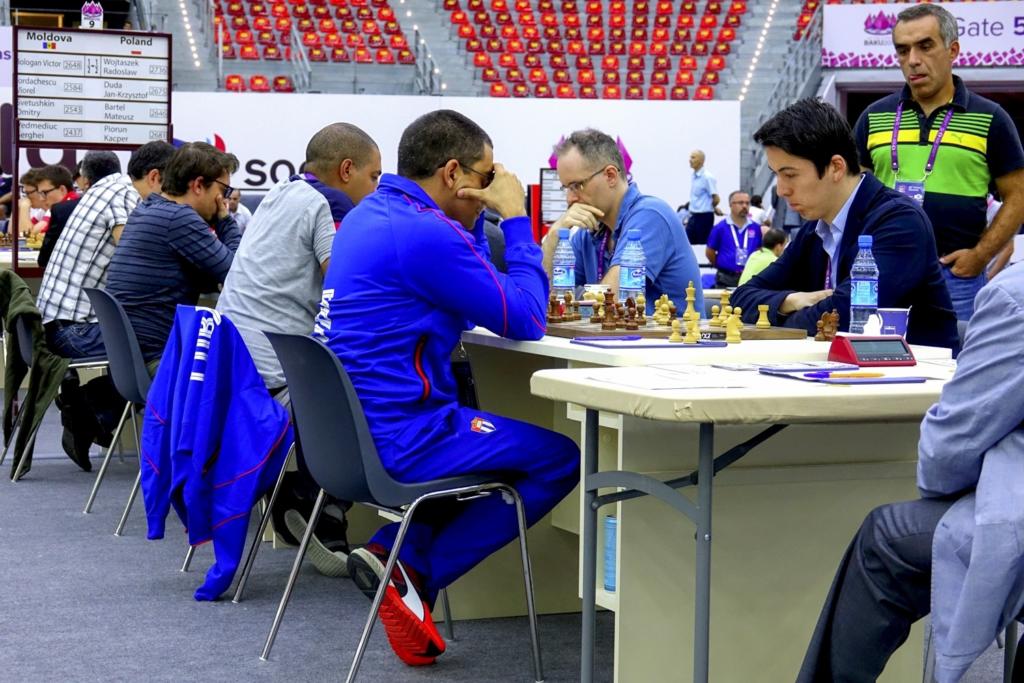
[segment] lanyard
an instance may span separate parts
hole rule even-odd
[[[605,255],[608,239],[608,230],[606,229],[603,233],[599,245],[597,256],[597,282],[600,283],[603,279],[604,271]]]
[[[929,175],[932,171],[934,166],[941,141],[947,129],[953,114],[953,110],[951,106],[947,111],[937,133],[925,167],[925,176]],[[891,145],[891,164],[894,174],[898,175],[899,170],[898,149],[898,137],[903,109],[903,102],[901,101],[896,110],[896,116],[893,129]]]
[[[740,229],[743,233],[743,250],[747,252],[748,248],[749,232],[748,230],[749,224]],[[739,241],[736,233],[737,227],[729,223],[730,227],[730,232],[736,249],[739,250]]]
[[[826,253],[827,259],[825,279],[824,288],[825,290],[832,289],[832,267],[831,269],[832,261],[831,257]]]

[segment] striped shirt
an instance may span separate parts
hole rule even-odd
[[[79,322],[97,322],[97,318],[85,293],[84,288],[101,287],[105,281],[108,268],[115,249],[111,230],[118,225],[125,225],[130,215],[140,201],[140,196],[133,186],[129,177],[122,174],[113,174],[98,181],[86,191],[70,216],[56,243],[44,273],[37,301],[44,323],[56,320]]]
[[[855,132],[861,165],[872,170],[875,176],[888,187],[893,188],[897,179],[892,167],[892,142],[897,106],[903,102],[897,145],[899,180],[920,181],[925,175],[924,169],[938,131],[948,110],[953,110],[948,128],[941,140],[932,172],[925,181],[924,209],[933,226],[939,255],[945,255],[959,249],[974,247],[987,226],[986,199],[994,180],[1024,167],[1024,150],[1012,119],[998,104],[969,91],[959,77],[954,76],[955,93],[951,103],[935,109],[927,118],[913,99],[908,86],[870,105],[857,122]]]
[[[174,202],[154,192],[145,200],[130,217],[110,264],[107,279],[107,290],[123,305],[137,335],[144,355],[148,358],[160,355],[173,325],[177,304],[195,305],[201,292],[213,291],[226,277],[241,236],[235,220],[229,216],[217,221],[214,232],[192,207]]]

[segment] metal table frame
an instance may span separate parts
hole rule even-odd
[[[789,425],[783,424],[772,425],[746,441],[714,458],[714,423],[699,423],[699,457],[697,470],[677,479],[661,481],[637,472],[621,471],[597,472],[598,453],[599,410],[587,408],[584,426],[586,441],[583,468],[583,497],[582,640],[581,683],[593,683],[596,618],[597,510],[604,505],[646,496],[654,496],[691,520],[696,526],[695,622],[694,629],[693,678],[694,683],[707,683],[709,670],[709,647],[713,477],[718,472],[742,458],[754,448]],[[697,501],[696,505],[676,489],[697,485]],[[618,492],[601,495],[597,492],[603,488],[619,488]]]

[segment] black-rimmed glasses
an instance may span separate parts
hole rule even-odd
[[[230,199],[231,194],[237,189],[217,179],[214,179],[213,182],[218,184],[223,187],[223,197],[226,199]]]
[[[572,191],[575,194],[580,194],[585,186],[594,178],[604,172],[605,168],[601,168],[583,180],[571,182],[566,185],[562,185],[560,189],[563,193],[567,194]]]

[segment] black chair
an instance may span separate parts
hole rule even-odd
[[[133,328],[123,308],[117,300],[106,291],[96,288],[85,288],[85,292],[96,312],[109,362],[109,373],[117,391],[127,402],[100,468],[83,512],[89,514],[100,486],[106,474],[114,446],[119,442],[126,419],[130,416],[135,440],[137,454],[141,457],[141,446],[136,416],[136,405],[144,405],[152,381]],[[121,535],[140,486],[141,468],[121,518],[115,531],[115,535]]]
[[[31,319],[36,316],[29,314],[22,314],[15,317],[13,325],[22,361],[28,368],[32,368],[33,342],[32,324]],[[108,364],[107,358],[103,356],[79,358],[72,359],[67,369],[106,369]],[[12,478],[12,482],[18,482],[22,476],[26,460],[25,454],[30,453],[42,424],[42,420],[30,434],[25,443],[24,451]],[[11,434],[11,438],[0,455],[0,466],[2,466],[11,444],[16,441],[16,434],[20,429],[23,416],[24,406],[19,411]]]
[[[264,661],[268,656],[290,597],[307,547],[328,494],[340,499],[364,504],[400,517],[401,523],[384,572],[384,577],[390,577],[412,519],[423,502],[443,498],[470,499],[496,493],[507,494],[515,503],[517,515],[531,638],[535,681],[543,681],[531,571],[526,538],[526,519],[522,501],[516,489],[496,474],[467,475],[417,483],[403,483],[395,480],[385,470],[379,458],[358,397],[342,364],[329,348],[312,337],[267,333],[281,363],[289,387],[297,447],[314,479],[321,487],[292,568],[261,657]],[[347,678],[348,683],[355,679],[389,581],[383,580],[376,594]]]

